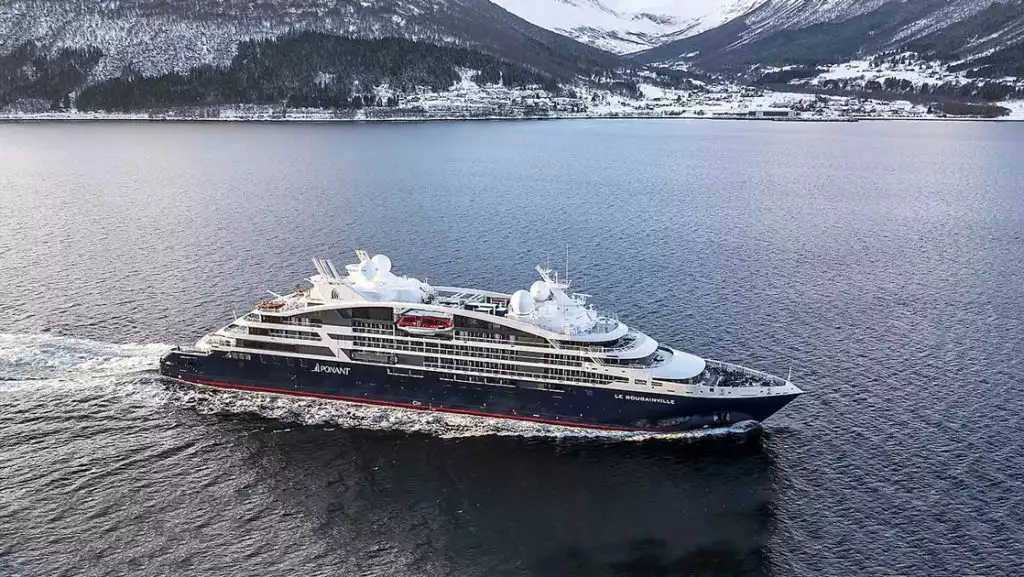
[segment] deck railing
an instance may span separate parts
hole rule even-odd
[[[760,380],[769,382],[773,386],[784,386],[790,384],[788,380],[774,375],[739,365],[709,359],[705,359],[706,364],[711,367],[732,372],[737,372],[744,375],[758,378]]]
[[[641,333],[634,329],[630,329],[624,337],[621,343],[612,347],[608,347],[597,345],[582,345],[570,344],[563,341],[551,341],[554,347],[560,349],[573,350],[591,353],[613,353],[632,348],[641,337]]]

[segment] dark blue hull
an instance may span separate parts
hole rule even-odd
[[[781,395],[752,398],[717,399],[686,397],[583,386],[567,386],[552,390],[540,388],[537,384],[500,385],[460,381],[453,375],[429,371],[417,371],[418,377],[395,374],[403,370],[380,366],[294,359],[272,355],[237,355],[243,358],[229,358],[223,353],[203,354],[174,350],[161,359],[161,375],[212,387],[325,398],[346,401],[533,421],[588,428],[669,432],[721,426],[748,420],[763,421],[789,403],[797,395]]]

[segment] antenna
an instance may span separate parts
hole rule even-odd
[[[790,364],[789,371],[786,381],[787,384],[791,384],[792,368]]]
[[[341,278],[339,274],[332,261],[326,258],[325,262],[326,268],[332,273],[331,275],[335,280],[339,280]]]
[[[567,242],[566,249],[566,253],[565,276],[565,281],[567,284],[570,282],[569,269],[569,245]]]

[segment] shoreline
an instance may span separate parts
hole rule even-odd
[[[688,120],[805,123],[844,123],[889,121],[964,122],[985,122],[1004,123],[1024,122],[1024,117],[994,118],[975,117],[901,116],[847,116],[825,117],[790,117],[778,118],[731,115],[611,115],[517,116],[446,116],[359,118],[344,118],[310,115],[300,115],[281,117],[258,116],[248,117],[199,117],[153,116],[131,115],[27,114],[21,115],[0,116],[0,124],[41,123],[140,122],[201,123],[205,122],[224,123],[286,123],[309,124],[362,123],[417,123],[471,121],[546,121],[569,120]]]

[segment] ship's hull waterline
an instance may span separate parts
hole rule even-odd
[[[540,384],[524,382],[505,386],[460,380],[459,375],[430,371],[416,371],[412,377],[401,369],[375,365],[292,359],[275,355],[251,354],[248,359],[230,358],[222,353],[197,353],[185,350],[173,350],[161,360],[160,371],[163,376],[215,388],[310,397],[378,405],[520,420],[594,429],[657,432],[677,432],[712,427],[720,427],[745,421],[763,421],[792,401],[798,394],[781,394],[747,397],[694,397],[586,386],[557,386],[554,390],[542,388]]]

